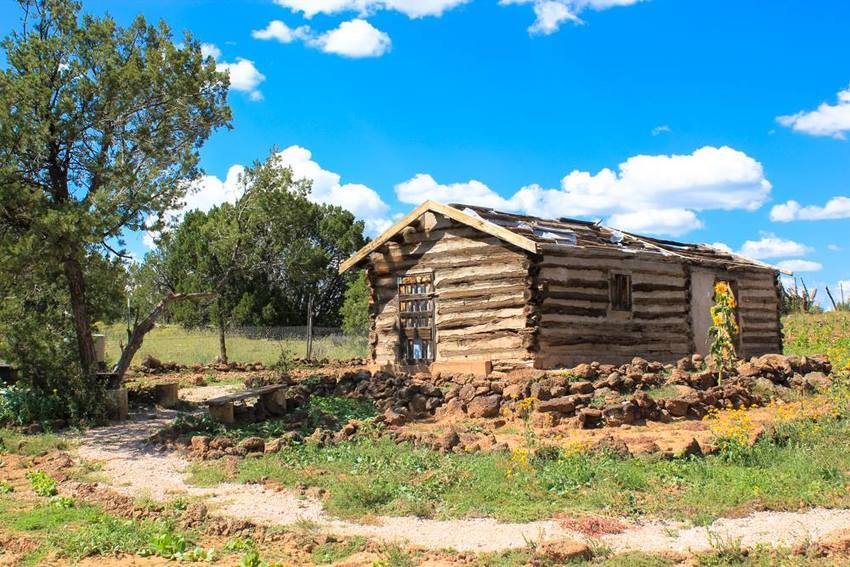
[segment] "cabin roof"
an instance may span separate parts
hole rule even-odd
[[[456,221],[496,237],[519,248],[534,254],[545,254],[546,250],[561,246],[572,247],[613,249],[635,253],[640,252],[679,257],[689,263],[732,269],[737,268],[765,269],[779,272],[784,270],[709,245],[686,243],[641,236],[608,227],[601,223],[567,218],[549,219],[496,211],[490,208],[455,203],[448,205],[429,200],[419,206],[339,266],[341,273],[363,262],[371,253],[390,240],[428,211],[446,216]]]

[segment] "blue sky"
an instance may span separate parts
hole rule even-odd
[[[207,174],[187,205],[204,208],[231,197],[234,167],[267,156],[272,146],[281,151],[280,161],[315,179],[316,199],[350,206],[375,232],[425,198],[472,202],[533,214],[603,218],[613,226],[691,241],[722,244],[768,262],[794,268],[810,283],[835,289],[842,279],[850,296],[850,114],[850,44],[846,39],[850,2],[647,0],[124,0],[120,2],[86,1],[86,12],[110,12],[123,23],[141,11],[150,19],[165,19],[176,31],[190,29],[232,73],[233,130],[217,132],[203,150],[201,163]],[[0,13],[0,31],[5,34],[16,22],[15,9]],[[146,250],[141,237],[130,242],[137,254]]]

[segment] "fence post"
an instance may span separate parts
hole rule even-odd
[[[313,322],[313,295],[311,292],[308,296],[307,313],[307,348],[306,357],[307,361],[312,360]]]

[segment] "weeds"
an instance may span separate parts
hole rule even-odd
[[[26,473],[26,477],[30,482],[33,489],[36,495],[44,497],[52,497],[58,495],[58,490],[55,481],[47,475],[44,471],[38,470],[33,470]]]

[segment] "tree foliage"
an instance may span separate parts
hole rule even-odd
[[[366,280],[365,272],[361,272],[352,280],[345,294],[345,298],[341,310],[342,324],[343,330],[347,335],[364,336],[368,334],[369,330],[369,315],[368,311],[369,303],[369,292]]]
[[[315,324],[336,327],[341,323],[340,308],[351,277],[338,272],[339,264],[364,244],[363,223],[356,221],[351,213],[341,208],[312,202],[309,198],[310,185],[309,181],[293,179],[292,170],[281,165],[274,150],[266,161],[255,163],[244,172],[239,184],[240,196],[235,204],[225,203],[206,212],[194,211],[186,214],[179,226],[164,237],[159,251],[148,256],[145,262],[166,289],[182,292],[218,287],[216,301],[205,304],[182,304],[171,310],[171,320],[190,327],[213,324],[223,332],[231,326],[290,326],[306,324],[308,297],[313,296]],[[222,347],[221,359],[227,353]]]
[[[0,268],[4,274],[28,271],[44,276],[41,286],[62,282],[63,291],[54,295],[69,314],[77,351],[74,364],[90,384],[94,370],[91,298],[97,287],[87,273],[86,265],[98,254],[122,255],[123,237],[129,231],[163,228],[169,210],[178,207],[187,190],[187,181],[198,175],[198,150],[214,129],[227,125],[231,115],[226,102],[228,78],[216,70],[214,60],[202,56],[200,43],[187,33],[177,42],[166,24],[150,24],[140,15],[125,29],[109,17],[80,16],[80,3],[70,0],[20,0],[21,26],[2,41],[7,66],[0,75]]]

